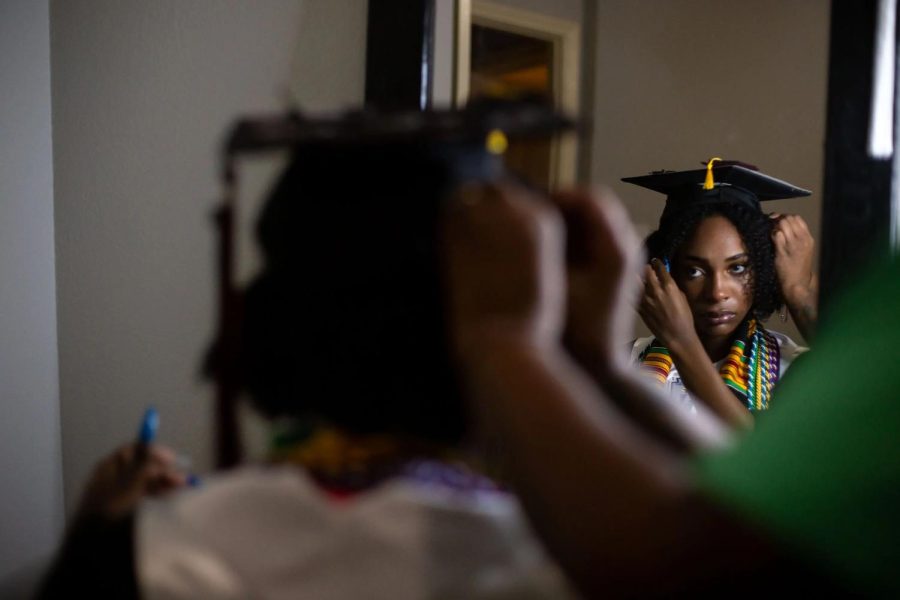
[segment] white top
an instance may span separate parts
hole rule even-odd
[[[667,395],[692,413],[696,413],[696,400],[685,387],[674,363],[666,381],[665,388]],[[779,380],[787,369],[796,357],[809,349],[806,347],[800,346],[785,334],[767,329],[766,331],[776,339],[780,349],[780,357]],[[655,337],[649,336],[636,339],[632,347],[631,358],[632,363],[636,364],[641,354],[650,344]],[[724,363],[724,359],[715,363],[717,371]]]
[[[246,467],[204,482],[202,489],[185,491],[167,499],[147,501],[139,511],[136,528],[136,569],[142,596],[148,600],[184,598],[227,599],[248,598],[289,599],[554,598],[575,597],[558,568],[548,560],[533,536],[514,497],[499,491],[470,491],[398,479],[348,499],[336,500],[324,493],[298,468],[286,467]]]

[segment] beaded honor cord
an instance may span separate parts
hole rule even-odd
[[[719,373],[724,382],[735,395],[751,411],[768,409],[771,399],[771,391],[779,379],[780,349],[776,339],[752,318],[743,323],[724,361],[719,369]],[[641,354],[639,358],[641,371],[661,384],[665,384],[673,366],[673,361],[667,349],[655,337],[650,344]]]

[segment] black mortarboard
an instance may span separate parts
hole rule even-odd
[[[381,112],[370,109],[351,111],[331,117],[310,119],[299,113],[272,117],[239,120],[231,130],[225,145],[226,153],[243,153],[304,144],[364,145],[375,144],[385,147],[389,145],[407,143],[439,145],[470,143],[486,144],[489,152],[502,154],[502,150],[492,147],[501,142],[490,134],[500,132],[514,138],[545,138],[562,131],[573,129],[577,123],[543,104],[527,101],[476,100],[462,109],[390,112]]]
[[[622,181],[644,187],[667,195],[667,201],[663,216],[679,211],[687,206],[702,203],[725,203],[738,202],[760,211],[760,201],[794,198],[811,195],[810,191],[762,173],[754,166],[734,161],[723,161],[719,159],[710,159],[705,169],[685,171],[657,171],[644,176],[622,178]]]
[[[385,112],[368,109],[312,119],[300,114],[241,120],[232,128],[225,145],[226,171],[234,155],[276,149],[292,149],[292,160],[283,177],[283,199],[277,192],[267,201],[260,224],[260,239],[268,260],[287,257],[294,262],[300,254],[296,248],[310,240],[319,240],[322,224],[341,225],[345,237],[349,226],[359,226],[358,236],[378,236],[372,247],[381,249],[405,242],[397,260],[411,257],[412,238],[430,238],[446,193],[464,183],[497,181],[506,176],[503,157],[509,139],[549,138],[553,134],[575,128],[575,122],[544,104],[531,101],[478,100],[463,109]],[[390,243],[384,239],[393,228],[400,228]],[[304,233],[304,227],[315,227],[316,231]],[[370,219],[355,218],[371,212]]]

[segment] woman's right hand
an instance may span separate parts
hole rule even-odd
[[[166,447],[155,444],[148,446],[143,452],[133,443],[119,448],[96,465],[82,496],[76,515],[76,520],[87,519],[115,520],[133,511],[143,498],[162,494],[187,485],[187,476],[177,467],[175,453]]]
[[[639,314],[647,326],[658,340],[671,350],[673,345],[697,338],[692,315],[687,299],[661,261],[655,258],[644,269],[644,289],[638,309]]]
[[[749,413],[724,384],[703,347],[694,327],[693,317],[687,299],[660,260],[654,259],[645,269],[645,285],[639,309],[639,314],[658,340],[668,349],[686,388],[731,427],[743,429],[752,427],[753,420]]]

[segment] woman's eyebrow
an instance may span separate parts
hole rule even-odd
[[[691,255],[686,255],[682,258],[687,261],[701,263],[706,264],[710,264],[708,259],[702,257]],[[738,254],[728,257],[723,262],[732,262],[748,258],[748,253],[743,252]]]

